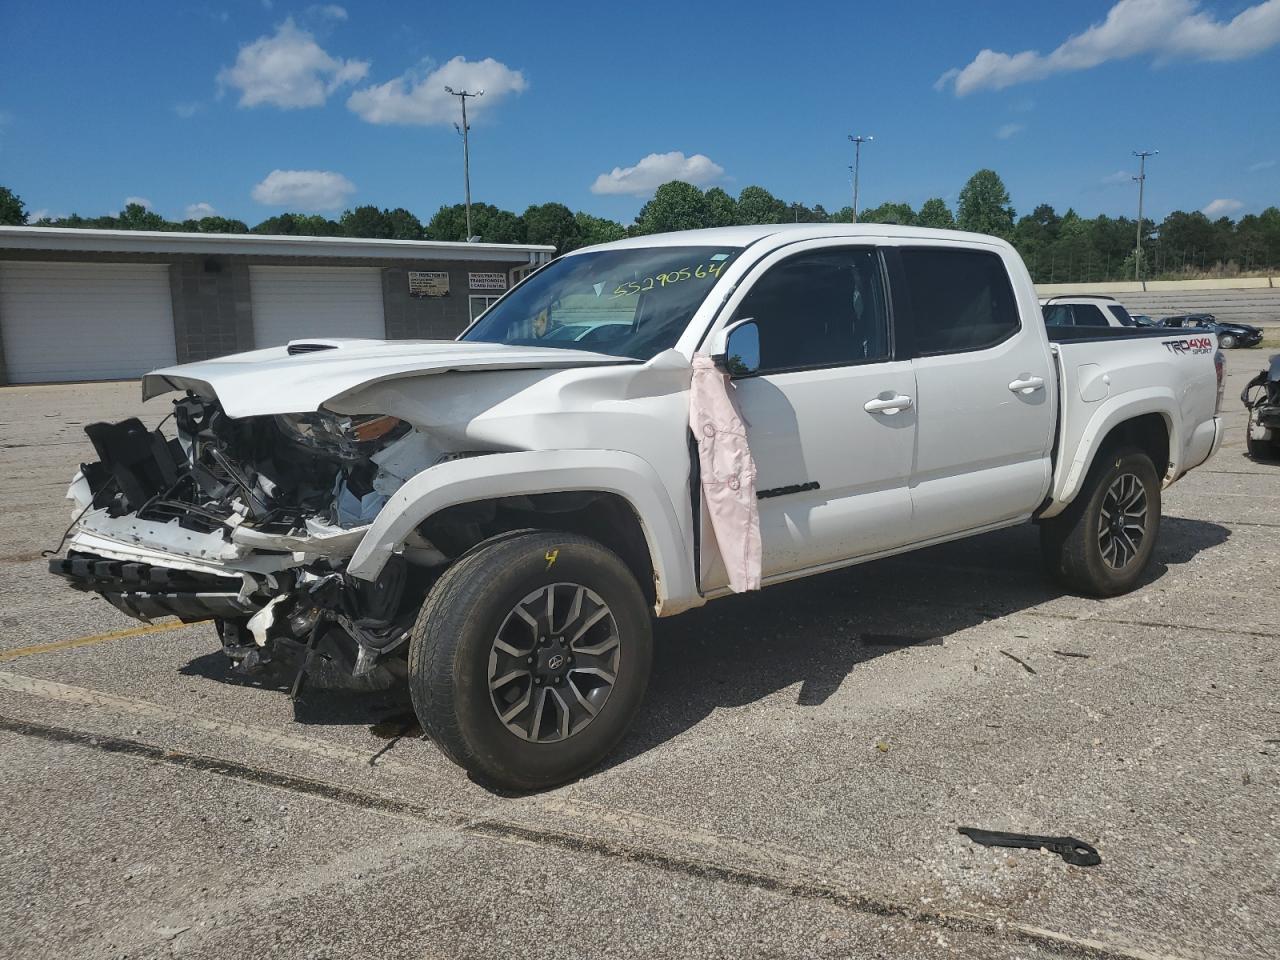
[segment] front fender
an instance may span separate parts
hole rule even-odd
[[[658,475],[646,461],[631,453],[608,450],[557,450],[498,453],[446,462],[419,473],[397,490],[379,513],[356,550],[346,571],[356,578],[375,580],[387,561],[422,522],[445,507],[500,497],[574,491],[598,491],[619,495],[629,503],[640,521],[655,573],[656,608],[658,613],[670,613],[701,603],[675,511]]]

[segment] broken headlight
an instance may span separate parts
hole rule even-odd
[[[356,461],[366,459],[387,444],[407,433],[411,427],[408,423],[395,417],[380,415],[349,416],[324,413],[277,415],[275,420],[286,437],[320,455],[345,461]]]

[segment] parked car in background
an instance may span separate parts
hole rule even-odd
[[[1240,323],[1215,321],[1212,326],[1218,336],[1218,343],[1221,348],[1228,349],[1239,347],[1252,347],[1260,344],[1264,333],[1260,328],[1247,324]]]
[[[1115,298],[1103,295],[1062,295],[1040,299],[1047,327],[1132,327],[1137,326],[1133,318]]]
[[[1135,326],[1145,328],[1152,328],[1159,325],[1156,320],[1147,315],[1137,314],[1131,314]]]
[[[1216,333],[1220,347],[1226,349],[1257,346],[1261,342],[1263,333],[1260,328],[1248,324],[1223,321],[1217,321],[1213,314],[1205,313],[1195,313],[1166,317],[1161,322],[1161,326],[1177,328],[1199,327],[1212,330]]]

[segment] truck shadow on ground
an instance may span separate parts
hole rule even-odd
[[[799,684],[794,703],[804,708],[824,704],[860,664],[916,646],[945,644],[948,637],[965,629],[1063,597],[1065,593],[1041,572],[1037,530],[1025,525],[770,588],[759,593],[731,597],[655,625],[655,663],[645,704],[627,739],[605,765],[612,766],[649,751],[701,722],[717,708],[747,705]],[[1140,585],[1158,581],[1175,567],[1228,540],[1231,531],[1216,523],[1165,516],[1156,554]]]
[[[1037,530],[1022,526],[771,587],[758,593],[730,597],[671,619],[655,621],[655,661],[646,701],[628,736],[601,769],[626,762],[689,730],[718,708],[748,705],[799,683],[794,703],[802,707],[821,706],[861,663],[920,645],[943,645],[948,637],[970,627],[1060,598],[1065,594],[1040,571]],[[294,707],[295,720],[305,725],[368,725],[376,737],[417,736],[406,683],[375,694],[305,688]],[[1157,551],[1141,585],[1160,580],[1174,567],[1227,540],[1231,531],[1216,523],[1165,516]],[[289,680],[251,680],[236,674],[221,651],[212,651],[180,668],[180,673],[226,683],[288,690]]]

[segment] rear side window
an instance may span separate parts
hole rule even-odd
[[[1008,339],[1021,327],[1016,302],[1003,261],[995,254],[972,250],[907,247],[900,251],[911,306],[916,350],[921,355],[943,354],[985,349]]]
[[[1106,327],[1110,325],[1100,308],[1092,304],[1074,304],[1073,311],[1076,326],[1096,326]]]

